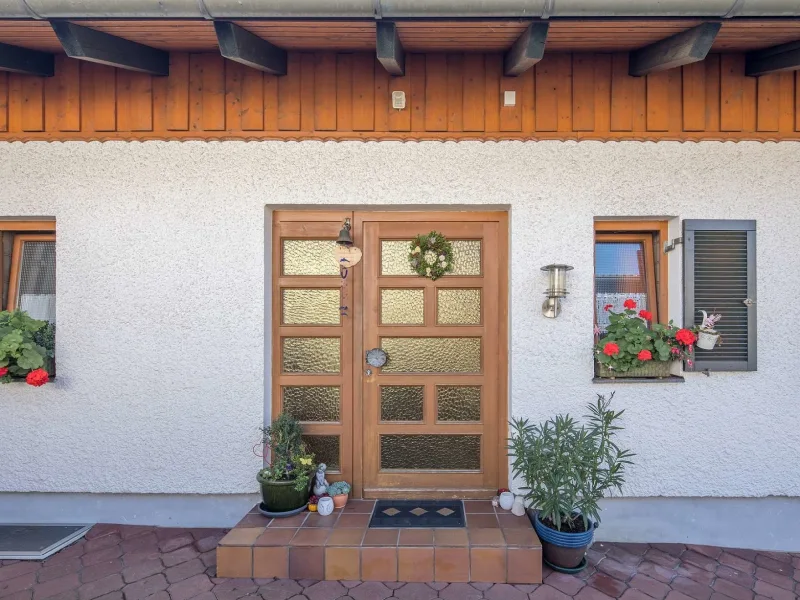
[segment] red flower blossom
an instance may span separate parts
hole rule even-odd
[[[674,355],[680,354],[680,349],[677,347],[672,347],[671,349],[671,353]]]
[[[635,300],[629,298],[624,302],[623,306],[627,309],[634,309],[638,306]]]
[[[652,355],[650,351],[649,350],[643,349],[638,353],[637,358],[642,361],[645,361],[652,360]]]
[[[638,316],[647,321],[652,321],[653,316],[651,312],[646,310],[640,310],[639,314],[640,315]]]
[[[49,376],[47,372],[43,369],[37,369],[30,372],[26,377],[26,382],[30,385],[37,387],[41,386],[49,382]]]
[[[0,377],[4,377],[8,372],[8,368],[6,367],[0,367]]]
[[[604,311],[608,312],[614,306],[611,304],[606,304],[604,307]]]
[[[696,341],[696,337],[694,333],[687,329],[681,329],[677,332],[676,337],[677,341],[682,344],[688,346],[692,345]]]
[[[618,345],[613,342],[609,342],[604,345],[603,349],[603,353],[608,356],[614,356],[618,355],[620,350]]]

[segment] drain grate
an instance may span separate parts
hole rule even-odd
[[[370,528],[457,528],[465,526],[463,502],[459,500],[378,500],[373,511],[369,526]]]
[[[34,525],[20,524],[18,525],[0,525],[0,559],[33,560],[42,560],[81,538],[91,527],[91,525]]]

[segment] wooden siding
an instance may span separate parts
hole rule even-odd
[[[791,71],[754,78],[745,77],[743,54],[713,54],[704,62],[639,78],[628,77],[628,54],[550,53],[534,68],[517,78],[502,77],[502,54],[409,54],[406,76],[391,78],[370,53],[290,53],[288,75],[277,78],[223,59],[217,54],[172,53],[170,77],[159,78],[56,56],[56,76],[48,79],[0,72],[0,140],[187,139],[646,139],[702,140],[707,139],[800,140],[800,74]],[[406,91],[407,109],[392,110],[390,96],[393,90]],[[516,90],[516,107],[502,107],[503,91]]]

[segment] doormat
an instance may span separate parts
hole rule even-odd
[[[463,501],[459,500],[377,500],[369,525],[370,528],[461,528],[465,527],[464,511]]]
[[[81,538],[91,527],[91,525],[24,525],[0,525],[0,559],[29,560],[42,560]]]

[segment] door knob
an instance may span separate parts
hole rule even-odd
[[[367,364],[375,368],[379,368],[385,365],[388,359],[386,352],[380,348],[375,348],[366,352],[366,360]]]

